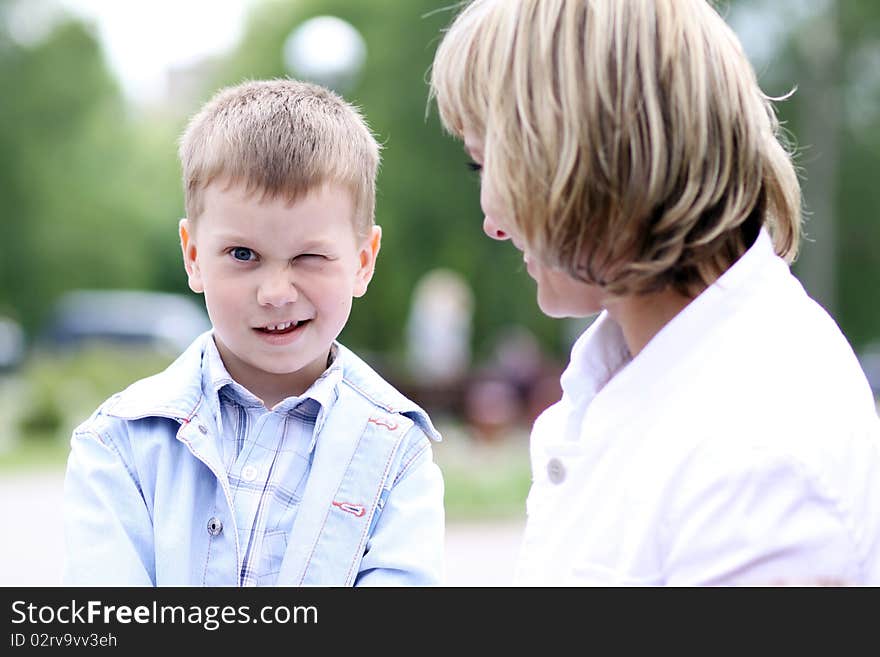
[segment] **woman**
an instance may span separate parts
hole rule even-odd
[[[790,156],[778,139],[775,114],[733,32],[705,0],[475,0],[456,18],[436,52],[431,83],[445,127],[460,138],[481,173],[485,233],[521,249],[543,312],[556,318],[602,314],[576,342],[562,380],[563,397],[536,420],[531,439],[533,482],[527,505],[528,521],[517,576],[519,584],[750,584],[836,582],[880,584],[880,427],[871,390],[846,339],[829,315],[808,296],[789,270],[800,237],[800,190]]]

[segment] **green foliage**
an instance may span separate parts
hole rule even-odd
[[[836,177],[837,187],[836,210],[839,220],[839,244],[838,319],[850,339],[858,346],[880,342],[880,304],[876,293],[880,288],[880,188],[876,183],[877,173],[880,168],[880,45],[880,2],[838,2],[843,78],[840,91],[843,95],[842,138],[840,164]]]
[[[801,248],[804,252],[817,247],[808,240],[815,222],[833,221],[835,274],[833,315],[857,350],[880,339],[880,304],[876,303],[876,290],[880,289],[880,258],[876,247],[880,242],[880,192],[875,181],[880,159],[880,48],[876,36],[880,27],[880,5],[875,2],[830,2],[830,9],[799,26],[782,49],[782,66],[789,74],[788,87],[798,87],[791,99],[779,105],[781,116],[796,137],[806,200],[806,230],[808,237]],[[829,101],[837,111],[832,117],[820,106]],[[794,270],[807,278],[804,262],[797,262]],[[817,207],[828,211],[831,216],[816,216]],[[826,44],[829,32],[833,45]]]
[[[136,148],[136,134],[114,80],[106,68],[98,43],[86,27],[72,20],[58,25],[45,41],[30,47],[8,44],[0,57],[0,86],[16,93],[4,93],[0,102],[0,198],[3,204],[4,257],[0,259],[0,308],[17,316],[31,333],[36,332],[51,303],[64,290],[81,287],[123,287],[152,287],[154,276],[151,253],[140,248],[144,240],[131,240],[149,224],[152,207],[144,195],[157,193],[150,175],[143,175],[148,161],[146,153]]]
[[[106,399],[138,379],[162,371],[170,362],[170,356],[147,350],[120,349],[97,345],[71,353],[59,354],[43,352],[32,355],[20,372],[16,386],[0,387],[0,407],[8,413],[14,442],[27,443],[41,442],[66,444],[74,428],[83,421]]]

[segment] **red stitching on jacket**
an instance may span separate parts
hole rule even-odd
[[[365,506],[345,502],[333,501],[331,505],[338,507],[343,511],[359,518],[364,516],[366,512]]]
[[[369,423],[373,423],[386,428],[391,431],[398,429],[398,424],[387,419],[374,418],[370,418],[368,421]]]

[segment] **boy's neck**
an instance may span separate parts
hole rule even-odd
[[[233,380],[263,402],[264,406],[270,410],[288,397],[298,397],[308,390],[327,368],[330,355],[330,349],[323,357],[296,371],[288,373],[273,373],[257,368],[233,353],[215,336],[214,340],[224,366]]]

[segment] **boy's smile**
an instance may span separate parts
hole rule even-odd
[[[300,320],[302,321],[285,322],[274,325],[268,325],[264,327],[258,327],[254,329],[257,333],[271,344],[290,344],[302,331],[310,320]]]
[[[364,295],[372,274],[382,232],[376,226],[366,240],[358,240],[354,228],[354,202],[348,190],[338,185],[324,185],[290,205],[284,198],[263,199],[259,192],[251,194],[242,186],[214,182],[205,189],[203,213],[195,220],[181,220],[180,232],[190,289],[204,294],[218,349],[231,376],[271,407],[284,398],[304,392],[326,369],[329,349],[348,319],[353,297]]]

